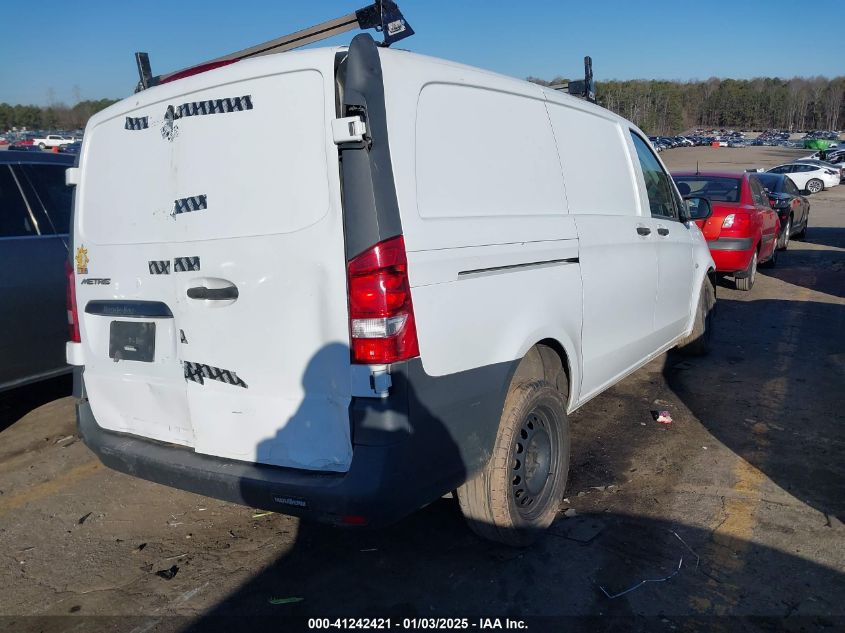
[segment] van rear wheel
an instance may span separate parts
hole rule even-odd
[[[530,546],[554,520],[565,489],[569,464],[570,439],[565,400],[557,388],[545,380],[536,380],[512,386],[506,398],[493,453],[487,465],[476,477],[459,488],[457,494],[461,509],[471,529],[483,538],[517,547]]]

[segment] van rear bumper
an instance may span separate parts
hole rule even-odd
[[[391,446],[355,447],[355,463],[348,473],[328,473],[262,465],[199,454],[190,449],[103,429],[97,423],[87,400],[77,405],[78,426],[85,443],[109,468],[140,478],[203,495],[252,507],[334,524],[365,525],[377,526],[393,522],[417,509],[407,506],[406,500],[417,495],[395,495],[386,490],[381,472],[390,461]]]
[[[76,392],[78,429],[85,443],[107,467],[136,477],[218,499],[331,524],[380,526],[393,523],[461,485],[484,465],[492,452],[506,389],[516,365],[504,364],[437,379],[424,374],[419,358],[393,367],[393,388],[390,397],[381,400],[369,399],[354,400],[349,410],[353,426],[353,460],[347,473],[318,472],[251,463],[199,454],[189,448],[106,430],[98,425],[81,383]]]

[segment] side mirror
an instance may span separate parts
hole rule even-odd
[[[687,209],[689,219],[694,220],[705,220],[712,214],[712,208],[709,200],[706,198],[695,196],[691,196],[684,199]]]

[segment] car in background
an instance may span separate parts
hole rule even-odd
[[[799,159],[794,162],[815,165],[822,168],[833,171],[838,173],[840,181],[845,180],[845,163],[839,164],[824,160],[806,159]]]
[[[10,145],[9,149],[21,149],[32,148],[41,149],[34,145],[34,141],[35,135],[24,135],[13,140]]]
[[[78,154],[81,149],[81,141],[76,141],[73,143],[69,144],[59,147],[58,151],[62,153],[73,154]]]
[[[826,150],[822,150],[798,160],[800,161],[811,160],[822,160],[829,163],[835,164],[841,167],[845,162],[845,147],[838,147]]]
[[[790,177],[798,188],[811,194],[819,193],[825,189],[839,185],[841,177],[841,173],[839,169],[825,167],[809,163],[796,162],[784,164],[767,170],[767,173],[784,174]]]
[[[675,172],[672,176],[682,196],[707,199],[710,203],[707,214],[691,214],[692,218],[702,231],[716,266],[716,272],[734,276],[737,289],[746,291],[752,289],[759,264],[775,265],[777,257],[776,243],[780,227],[778,216],[771,206],[757,173],[711,172]]]
[[[70,136],[66,136],[55,134],[49,134],[45,136],[33,139],[33,143],[43,150],[49,148],[56,148],[76,142],[76,138]]]
[[[3,298],[3,309],[0,318],[0,391],[70,372],[72,368],[65,363],[65,343],[68,337],[66,298],[66,268],[68,260],[68,237],[72,191],[65,183],[65,170],[74,164],[74,156],[42,152],[34,153],[10,150],[0,153],[0,270],[0,294]]]
[[[806,235],[809,218],[810,204],[807,198],[801,195],[797,187],[788,176],[781,174],[759,173],[757,176],[764,188],[771,205],[778,215],[780,223],[780,230],[778,238],[778,249],[785,250],[788,246],[790,239],[794,236],[802,240]]]

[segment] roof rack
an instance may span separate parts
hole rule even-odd
[[[136,52],[135,57],[139,75],[139,82],[136,88],[136,93],[151,87],[233,63],[246,58],[287,51],[303,46],[358,28],[362,30],[372,28],[384,34],[383,47],[415,34],[394,1],[390,0],[376,0],[373,4],[348,14],[278,38],[181,70],[157,76],[152,75],[149,56],[146,52]]]
[[[571,95],[583,98],[592,103],[596,103],[596,95],[592,69],[592,60],[590,56],[584,56],[584,80],[579,80],[550,85],[549,88],[567,93]]]

